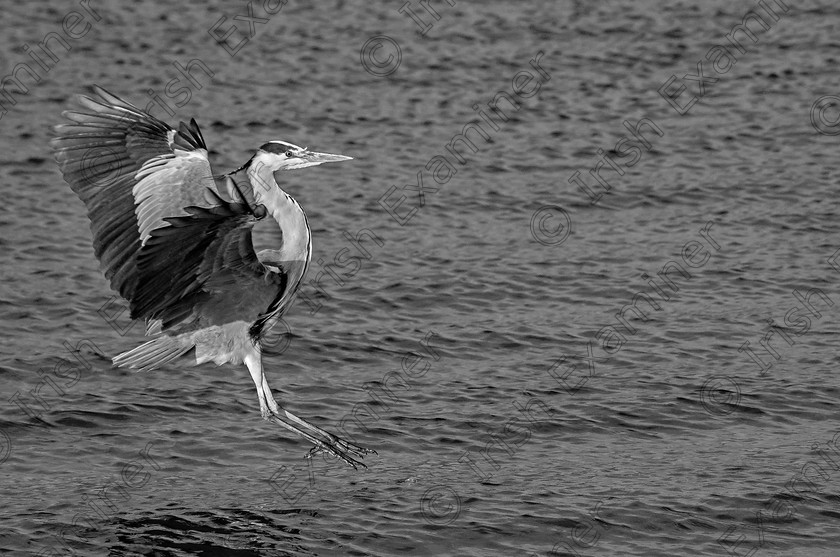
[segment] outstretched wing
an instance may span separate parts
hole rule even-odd
[[[56,158],[65,180],[86,205],[91,224],[95,252],[112,287],[123,297],[130,300],[136,288],[137,271],[136,254],[153,229],[166,224],[161,218],[182,215],[184,207],[192,205],[208,205],[203,195],[208,188],[215,188],[203,138],[194,119],[187,125],[182,123],[177,131],[166,124],[95,85],[95,97],[78,96],[80,110],[66,111],[62,114],[73,122],[56,126],[57,137],[52,142]]]
[[[212,174],[203,137],[195,121],[181,123],[177,130],[95,85],[93,97],[79,96],[80,109],[63,113],[73,123],[56,126],[58,137],[52,141],[56,158],[65,179],[86,206],[90,220],[95,252],[113,289],[130,302],[132,318],[162,319],[164,328],[187,318],[198,305],[205,304],[214,296],[222,307],[232,298],[243,296],[242,279],[267,292],[254,298],[269,297],[263,309],[269,304],[283,278],[267,271],[255,257],[249,229],[257,219],[249,205],[225,201],[219,194],[219,187]],[[240,289],[227,290],[222,286],[240,280]]]

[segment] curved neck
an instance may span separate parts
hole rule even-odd
[[[247,173],[256,203],[264,205],[281,229],[283,237],[283,244],[278,253],[279,262],[299,261],[307,265],[311,257],[311,235],[305,213],[298,203],[279,187],[275,179],[273,171],[269,166],[262,163],[257,156],[247,168]]]

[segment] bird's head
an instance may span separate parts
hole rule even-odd
[[[352,157],[312,151],[284,141],[271,141],[261,146],[254,157],[254,161],[261,163],[267,167],[273,172],[277,171],[294,170],[327,163],[351,160]]]

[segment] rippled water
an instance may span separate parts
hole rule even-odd
[[[0,550],[17,555],[318,555],[322,554],[583,555],[831,555],[840,537],[840,447],[835,369],[840,293],[835,155],[838,145],[836,6],[769,0],[763,3],[549,2],[433,2],[434,15],[410,3],[426,35],[399,2],[288,4],[272,15],[273,3],[146,2],[119,9],[99,3],[19,3],[3,9],[2,70],[29,86],[0,119],[4,148],[0,169],[5,192],[0,228],[3,315],[0,377],[5,401],[0,407]],[[171,122],[196,116],[219,170],[231,170],[267,139],[281,139],[355,157],[354,163],[287,174],[287,188],[305,207],[314,232],[314,260],[302,298],[287,315],[265,364],[277,397],[289,409],[378,451],[361,472],[327,459],[303,460],[310,446],[261,420],[253,385],[244,367],[173,367],[141,375],[110,367],[110,357],[142,342],[141,327],[129,322],[97,268],[83,207],[62,181],[46,144],[70,96],[93,82],[143,106]],[[751,9],[765,19],[749,21],[756,41],[741,33],[725,38]],[[477,152],[455,138],[472,121],[483,127],[467,131]],[[49,60],[37,44],[45,40],[58,60]],[[486,107],[495,98],[504,118]]]

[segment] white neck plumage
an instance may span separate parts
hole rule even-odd
[[[274,177],[274,173],[278,168],[272,168],[270,163],[274,162],[274,158],[257,153],[247,169],[247,174],[253,189],[254,198],[257,203],[265,206],[267,210],[279,225],[283,236],[283,244],[278,254],[279,260],[285,262],[298,261],[307,264],[311,256],[311,235],[306,216],[301,206],[278,185]]]

